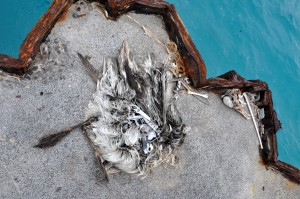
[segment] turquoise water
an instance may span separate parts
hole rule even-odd
[[[9,55],[14,57],[18,57],[19,49],[21,45],[27,34],[35,24],[41,16],[45,13],[49,6],[52,0],[9,0],[1,3],[3,4],[0,7],[0,25],[1,29],[0,36],[0,54],[4,54]]]
[[[207,0],[171,0],[170,2],[176,5],[177,9],[202,56],[205,61],[208,72],[208,77],[213,77],[224,73],[232,69],[236,70],[239,74],[248,79],[260,79],[268,83],[272,91],[274,104],[278,116],[282,123],[283,130],[278,131],[279,159],[300,168],[300,109],[299,105],[300,91],[300,0],[294,0]]]
[[[233,69],[247,79],[260,79],[267,82],[273,92],[273,97],[275,108],[284,129],[278,132],[279,159],[300,168],[300,109],[297,102],[300,95],[300,28],[300,0],[275,0],[269,1],[261,0],[172,0],[170,2],[175,4],[187,28],[207,65],[208,77],[214,77]],[[19,48],[26,35],[50,4],[52,0],[9,0],[5,5],[0,7],[0,25],[1,29],[0,36],[0,53],[17,57]]]

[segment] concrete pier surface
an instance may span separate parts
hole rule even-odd
[[[0,198],[244,198],[300,198],[300,186],[290,182],[278,173],[267,169],[260,162],[258,141],[252,121],[244,119],[240,114],[224,106],[218,95],[209,94],[209,104],[204,104],[191,95],[181,94],[176,103],[182,115],[184,122],[190,126],[191,130],[179,152],[179,163],[178,168],[158,167],[146,178],[142,180],[135,176],[121,173],[110,175],[110,182],[106,185],[99,180],[99,172],[92,149],[80,130],[76,130],[55,146],[46,150],[33,148],[40,138],[47,134],[57,132],[83,121],[85,108],[91,98],[96,86],[82,65],[78,57],[77,52],[90,57],[90,62],[96,67],[102,67],[103,57],[116,57],[123,41],[127,40],[137,62],[141,63],[149,53],[153,53],[158,64],[162,64],[168,54],[165,48],[152,38],[146,35],[141,25],[145,26],[163,41],[169,41],[161,18],[153,15],[143,15],[130,13],[130,18],[126,14],[116,21],[107,20],[102,12],[89,6],[80,11],[85,14],[80,17],[74,18],[75,8],[71,8],[65,20],[57,23],[42,46],[40,55],[31,63],[31,71],[21,80],[0,73],[0,123]]]

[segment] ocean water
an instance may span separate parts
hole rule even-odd
[[[14,57],[18,57],[19,52],[19,48],[21,45],[27,34],[33,27],[41,16],[45,13],[49,6],[52,0],[9,0],[2,3],[0,7],[0,25],[1,29],[0,34],[0,54],[4,54],[9,55]]]
[[[273,99],[275,108],[283,127],[278,133],[279,159],[300,168],[300,108],[298,104],[300,94],[300,0],[274,0],[270,1],[262,0],[170,0],[169,2],[175,4],[177,9],[206,64],[208,72],[208,77],[214,77],[233,69],[247,79],[260,79],[268,83],[273,93]],[[0,54],[6,54],[17,57],[20,46],[26,35],[34,25],[42,14],[46,11],[52,0],[11,0],[6,2],[5,6],[0,6]]]
[[[279,153],[279,159],[299,168],[300,168],[300,109],[299,105],[300,93],[300,0],[274,0],[270,1],[262,0],[170,0],[169,2],[175,4],[177,9],[206,64],[208,73],[208,77],[214,77],[230,70],[236,70],[239,74],[248,79],[260,79],[267,82],[272,91],[275,109],[282,124],[283,129],[277,133]]]

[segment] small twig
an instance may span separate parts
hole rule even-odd
[[[250,105],[248,98],[246,93],[243,93],[243,95],[245,99],[249,110],[254,124],[256,130],[260,145],[261,149],[263,149],[263,147],[261,139],[257,125],[255,118]]]
[[[163,42],[159,39],[157,35],[150,30],[144,26],[142,24],[132,17],[128,15],[126,16],[133,21],[142,28],[147,36],[153,39],[158,43],[164,47],[165,49],[165,46]],[[168,51],[167,48],[166,50]]]

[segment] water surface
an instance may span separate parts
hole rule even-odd
[[[49,6],[52,1],[50,0],[8,0],[0,6],[0,25],[1,29],[0,36],[0,54],[4,54],[9,55],[14,57],[18,57],[19,49],[23,41],[28,33],[33,27],[41,16],[45,13]]]
[[[279,153],[279,159],[300,168],[300,109],[299,105],[300,93],[300,0],[273,0],[271,1],[261,0],[170,0],[176,7],[204,60],[206,64],[208,73],[208,77],[214,77],[230,70],[236,70],[239,74],[248,79],[260,79],[268,83],[272,91],[273,95],[274,106],[283,127],[284,128],[277,133]]]

